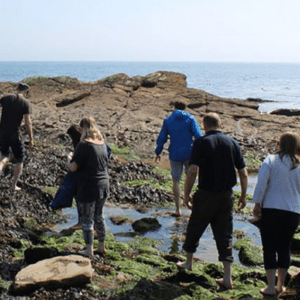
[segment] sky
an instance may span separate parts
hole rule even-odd
[[[300,0],[104,0],[13,0],[0,2],[0,61],[153,61],[244,62],[300,62]]]

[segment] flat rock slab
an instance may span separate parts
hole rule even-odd
[[[60,256],[40,261],[38,263],[30,265],[19,272],[16,276],[13,288],[16,293],[27,293],[39,288],[43,287],[52,289],[57,288],[83,285],[91,281],[93,271],[90,259],[77,255],[70,255],[68,256]]]

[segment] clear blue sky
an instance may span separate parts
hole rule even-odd
[[[0,5],[0,27],[1,32],[0,61],[193,61],[282,62],[300,62],[300,0],[104,0],[53,0],[49,1],[39,0],[13,0],[11,1],[2,1]]]

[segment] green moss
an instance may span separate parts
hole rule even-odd
[[[146,254],[142,254],[144,255],[139,255],[135,257],[134,258],[135,261],[146,264],[154,266],[161,268],[163,268],[167,267],[167,264],[165,260],[159,256]]]
[[[33,219],[34,218],[29,218],[29,220],[28,218],[24,224],[24,227],[27,229],[33,230],[37,230],[39,228],[39,224],[38,224],[37,220]]]
[[[49,186],[45,186],[44,189],[45,192],[51,194],[51,195],[55,195],[58,189],[57,187]]]
[[[131,151],[129,147],[127,146],[123,148],[119,148],[116,144],[110,144],[111,150],[113,154],[131,154]]]
[[[257,172],[259,169],[261,165],[261,161],[259,157],[254,153],[256,152],[251,151],[247,151],[244,155],[245,162],[248,172]]]
[[[294,256],[292,256],[291,259],[291,265],[293,266],[300,267],[300,257]]]
[[[223,276],[223,265],[220,263],[209,263],[204,265],[203,265],[201,269],[204,273],[210,275],[208,276],[214,277],[214,278]]]
[[[138,250],[142,247],[148,246],[153,247],[157,246],[160,242],[157,240],[155,240],[143,237],[137,236],[134,239],[134,241],[131,241],[129,244],[133,250]]]
[[[159,250],[151,246],[143,245],[139,245],[141,246],[137,246],[135,250],[136,250],[140,253],[142,254],[146,253],[153,254],[158,254],[159,252]]]
[[[238,250],[243,246],[248,245],[251,240],[250,238],[242,238],[244,239],[240,239],[234,243],[233,247],[234,249],[238,249]]]
[[[130,259],[125,259],[127,260],[116,261],[112,262],[124,273],[126,273],[136,278],[150,278],[159,274],[160,270],[149,265],[148,264],[140,263],[134,260]]]
[[[114,262],[116,261],[120,261],[125,260],[119,252],[107,249],[106,252],[106,260]],[[107,243],[106,244],[107,246]]]
[[[2,290],[3,291],[8,291],[10,286],[12,283],[13,282],[9,281],[0,280],[0,294]]]
[[[192,299],[197,299],[210,300],[214,300],[216,299],[216,295],[211,292],[207,289],[201,286],[197,286],[193,292],[193,296]],[[179,298],[182,299],[186,299],[184,298]]]
[[[170,179],[171,179],[171,175],[169,170],[158,167],[154,167],[152,171],[156,174],[158,174],[169,178]]]
[[[105,245],[106,247],[106,249],[111,249],[109,250],[115,251],[119,253],[128,253],[130,250],[130,246],[127,244],[120,242],[111,242],[107,241]]]
[[[79,244],[85,246],[85,242],[82,235],[82,231],[76,231],[70,236],[64,236],[62,237],[58,236],[42,237],[40,238],[40,242],[47,246],[55,248],[62,252],[71,247]]]
[[[27,240],[23,239],[19,239],[21,240],[18,240],[18,249],[14,249],[13,252],[13,257],[18,258],[24,258],[24,253],[27,248],[29,248],[31,243]]]
[[[160,179],[159,182],[152,176],[151,176],[146,180],[134,180],[126,181],[122,182],[123,184],[128,186],[133,187],[144,185],[149,185],[156,189],[164,190],[165,191],[171,193],[173,192],[173,182],[171,176],[164,175],[164,178]],[[185,177],[184,173],[180,182],[180,186],[181,190],[184,190]],[[195,185],[194,184],[192,191],[193,192],[197,191],[197,186]],[[161,169],[158,171],[163,173],[166,171],[162,171],[165,169]],[[158,172],[157,169],[156,167],[156,172]],[[168,173],[170,172],[167,169]]]
[[[34,77],[30,77],[23,80],[23,82],[29,85],[32,85],[40,83],[48,80],[48,78],[47,77],[37,76],[32,76]]]
[[[130,149],[129,146],[123,147],[125,148],[120,148],[115,144],[110,144],[111,150],[112,150],[112,154],[114,154],[118,156],[120,156],[127,160],[136,160],[141,159],[133,153]]]
[[[242,264],[249,266],[261,265],[263,262],[263,255],[262,248],[256,245],[248,243],[248,244],[241,246],[239,253],[239,258]]]

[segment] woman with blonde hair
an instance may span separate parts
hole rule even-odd
[[[95,252],[105,257],[105,222],[103,216],[103,207],[109,194],[109,178],[107,170],[108,160],[109,155],[107,146],[103,137],[93,117],[84,117],[79,124],[82,132],[81,136],[81,140],[77,146],[72,160],[69,167],[71,172],[78,172],[78,182],[77,193],[78,207],[80,214],[80,222],[82,225],[84,239],[88,248],[80,254],[93,258],[94,225],[96,230],[99,242],[97,251]]]
[[[263,248],[264,264],[268,283],[267,287],[260,289],[260,293],[264,295],[272,296],[285,290],[285,280],[290,263],[290,247],[293,236],[298,226],[300,218],[300,139],[298,134],[290,132],[286,132],[280,136],[278,152],[274,155],[268,155],[262,165],[258,175],[258,181],[254,192],[253,199],[255,206],[253,212],[254,216],[261,217],[261,224],[260,229]],[[275,287],[276,275],[276,269],[278,273],[277,285]]]

